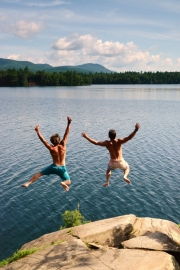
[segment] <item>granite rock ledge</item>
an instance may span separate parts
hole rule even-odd
[[[141,218],[131,214],[97,221],[47,234],[44,235],[37,239],[23,245],[21,249],[40,248],[37,252],[25,257],[2,268],[4,270],[55,270],[59,269],[66,270],[70,269],[73,270],[180,270],[180,230],[177,224],[167,220],[157,219],[147,217]]]

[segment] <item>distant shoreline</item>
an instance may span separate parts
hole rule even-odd
[[[35,72],[31,71],[27,66],[23,69],[16,69],[0,70],[0,87],[12,87],[19,86],[17,87],[26,86],[75,86],[101,85],[142,85],[140,84],[150,85],[159,84],[157,85],[165,84],[169,85],[174,84],[180,84],[180,72],[135,72],[113,73],[102,73],[104,72],[96,73],[91,72],[87,73],[79,73],[75,71],[57,72],[37,71]]]

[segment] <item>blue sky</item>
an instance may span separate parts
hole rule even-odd
[[[98,63],[113,71],[180,71],[180,0],[174,0],[92,0],[88,1],[84,0],[0,0],[0,58],[5,58],[17,60],[26,60],[36,63],[47,63],[53,66],[74,65],[78,65],[86,63]]]

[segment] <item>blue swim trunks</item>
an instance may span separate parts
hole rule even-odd
[[[54,164],[51,164],[51,165],[47,167],[41,171],[42,175],[46,175],[55,174],[59,176],[61,176],[59,177],[63,180],[70,180],[70,178],[68,173],[66,169],[66,166],[58,166]]]

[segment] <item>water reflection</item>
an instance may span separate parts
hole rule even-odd
[[[22,87],[12,88],[4,87],[0,88],[0,96],[5,97],[11,97],[15,96],[16,97],[21,98],[29,96],[29,97],[42,98],[45,96],[51,98],[55,98],[62,99],[60,98],[69,99],[104,99],[127,100],[159,100],[176,101],[180,101],[180,85],[90,85],[92,86],[68,87]]]

